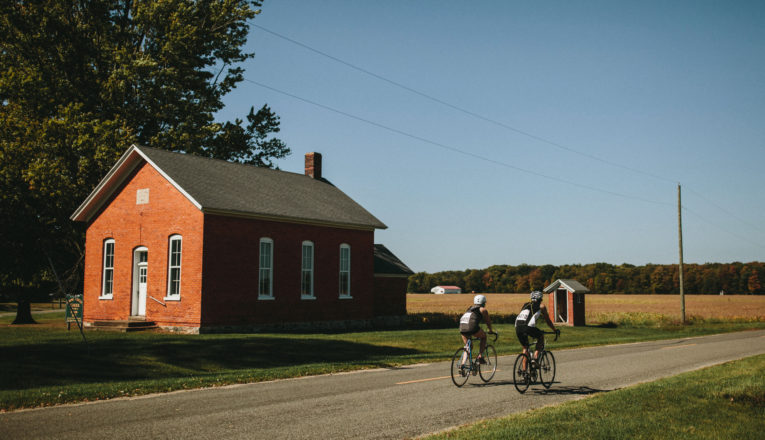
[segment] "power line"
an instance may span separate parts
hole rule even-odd
[[[730,231],[708,220],[699,214],[690,209],[685,206],[682,207],[691,214],[702,221],[742,241],[760,248],[765,249],[765,246],[757,242],[754,242],[751,238],[745,237],[736,233]]]
[[[273,31],[255,23],[250,23],[255,27],[284,40],[339,63],[357,71],[434,102],[457,111],[517,133],[542,143],[607,164],[611,166],[623,169],[664,181],[675,183],[676,179],[671,179],[611,161],[599,157],[594,155],[571,148],[556,142],[517,128],[496,120],[461,107],[415,89],[358,66],[293,39]]]
[[[250,79],[244,78],[244,80],[261,87],[292,98],[335,113],[376,127],[394,133],[453,152],[535,176],[562,183],[578,187],[619,197],[655,204],[666,206],[675,206],[667,202],[660,202],[636,196],[624,194],[571,181],[533,171],[504,162],[493,159],[473,153],[451,146],[416,135],[376,122],[349,113],[293,94]]]
[[[754,230],[756,230],[759,232],[764,232],[760,227],[753,224],[743,219],[736,215],[719,205],[708,199],[698,192],[692,189],[688,189],[698,197],[720,210],[727,214],[731,217],[737,220],[743,224],[748,226]]]
[[[520,129],[448,102],[368,70],[349,62],[257,24],[251,22],[251,25],[265,32],[357,71],[391,85],[467,115],[506,129],[537,141],[605,164],[664,181],[675,183],[675,180],[615,162],[584,152],[575,149]],[[293,97],[329,110],[411,137],[433,144],[435,143],[367,120],[312,102],[296,96],[287,94]],[[593,190],[610,193],[622,197],[626,197],[654,203],[665,204],[661,202],[651,201],[578,184],[549,176],[545,177]],[[759,229],[693,190],[688,188],[695,194],[704,200],[737,220],[754,228]],[[539,174],[507,164],[501,164],[518,170],[540,176]],[[487,161],[499,163],[495,161],[458,150],[454,150],[464,154],[471,155]],[[453,148],[443,145],[437,145],[449,149]],[[273,89],[271,89],[280,93],[286,93]]]

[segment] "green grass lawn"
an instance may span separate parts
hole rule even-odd
[[[188,335],[148,332],[131,333],[85,332],[88,343],[84,343],[75,325],[70,332],[63,325],[63,311],[33,314],[39,325],[10,326],[13,316],[0,316],[0,410],[5,410],[168,391],[380,367],[388,367],[421,362],[447,360],[462,343],[457,329],[428,329],[309,334],[250,334]],[[699,322],[686,326],[645,322],[638,324],[628,320],[609,327],[563,327],[562,339],[551,346],[557,349],[692,336],[765,327],[765,322]],[[518,352],[519,346],[511,324],[497,324],[500,337],[496,345],[500,355]]]
[[[688,438],[709,439],[762,439],[765,431],[765,354],[724,364],[610,392],[598,394],[588,398],[498,419],[484,421],[427,438],[428,440],[447,439],[662,439]]]

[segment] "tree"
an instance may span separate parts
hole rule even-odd
[[[753,271],[748,280],[748,290],[750,294],[754,294],[759,292],[762,287],[760,282],[759,275],[757,271]]]
[[[652,293],[659,294],[666,294],[671,292],[672,288],[672,275],[669,266],[654,266],[653,271],[650,275],[650,281]]]
[[[463,278],[464,286],[464,290],[467,292],[471,291],[484,292],[483,287],[484,287],[483,280],[483,272],[475,269],[469,269]]]
[[[260,0],[167,0],[145,1],[121,0],[15,0],[0,3],[0,247],[0,293],[14,296],[19,303],[18,322],[32,320],[23,316],[32,292],[55,289],[55,267],[65,281],[77,286],[77,262],[82,259],[84,226],[72,223],[68,218],[129,145],[136,143],[170,150],[269,167],[291,152],[283,142],[270,136],[279,131],[279,119],[266,104],[256,111],[254,105],[244,119],[218,123],[213,116],[224,107],[222,99],[243,79],[243,69],[238,65],[254,55],[243,51],[251,19],[259,12]]]
[[[544,287],[544,282],[541,269],[539,268],[535,268],[529,273],[528,278],[529,283],[528,287],[529,291],[542,290]]]

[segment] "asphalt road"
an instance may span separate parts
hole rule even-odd
[[[523,396],[516,392],[512,382],[512,357],[499,357],[500,368],[492,382],[484,385],[478,377],[472,377],[463,388],[454,387],[449,377],[449,363],[440,363],[223,387],[21,411],[0,414],[0,437],[10,439],[299,439],[402,439],[439,431],[484,418],[502,416],[627,386],[765,352],[765,331],[750,331],[692,338],[556,351],[558,374],[550,391],[534,384]]]

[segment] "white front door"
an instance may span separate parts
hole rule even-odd
[[[131,315],[136,316],[145,316],[146,310],[147,291],[148,267],[148,250],[145,248],[140,248],[135,251],[134,260],[134,285],[132,299]]]
[[[148,268],[146,263],[142,263],[139,267],[138,297],[138,315],[145,315],[146,308],[147,288],[147,270]]]

